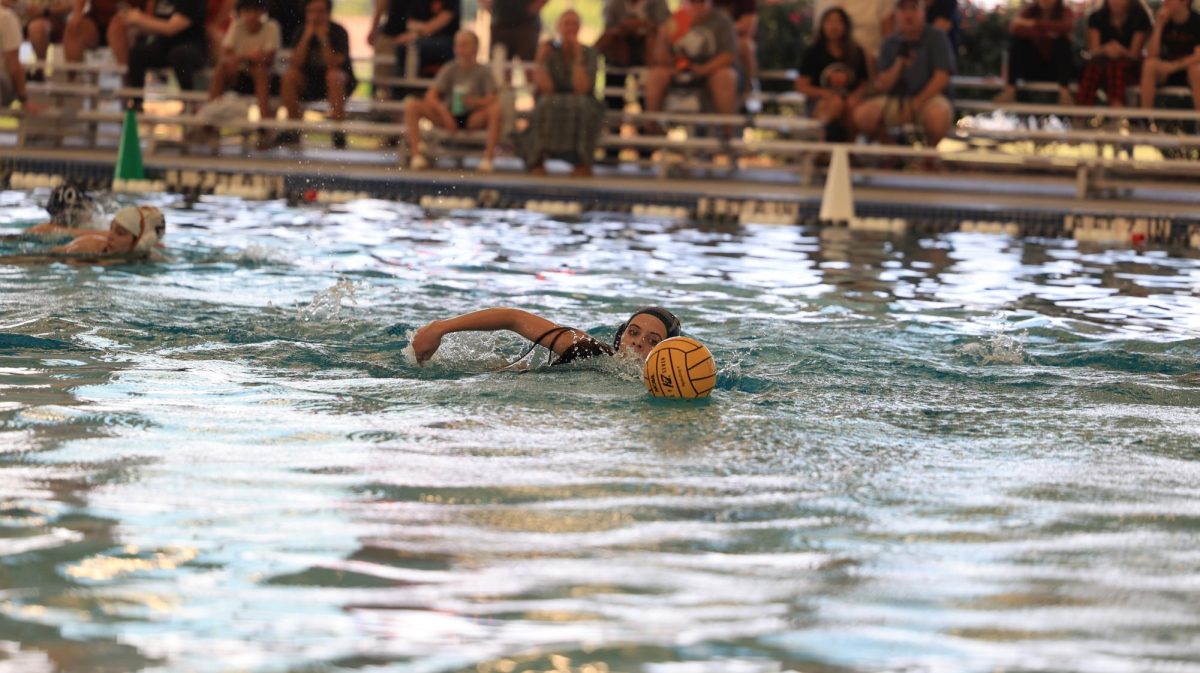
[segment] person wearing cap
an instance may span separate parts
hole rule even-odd
[[[165,219],[163,214],[158,208],[151,206],[129,206],[121,209],[113,216],[108,232],[87,232],[67,244],[52,249],[51,253],[84,256],[93,255],[100,256],[151,257],[154,253],[154,249],[165,233]]]
[[[30,227],[25,233],[47,236],[76,237],[96,232],[100,223],[93,216],[94,201],[83,186],[73,181],[67,181],[53,189],[46,206],[46,210],[51,220]]]
[[[275,54],[281,44],[281,34],[279,24],[266,16],[267,5],[266,0],[237,0],[237,18],[222,38],[220,58],[213,74],[209,94],[209,101],[217,99],[231,86],[238,94],[255,96],[262,119],[273,119],[275,115],[270,103],[271,71],[275,58]],[[260,147],[265,144],[265,138],[260,136]]]
[[[424,364],[436,353],[444,336],[451,333],[469,331],[512,331],[529,340],[531,344],[513,363],[519,362],[537,346],[545,347],[557,356],[551,366],[603,356],[620,356],[634,358],[640,363],[644,362],[656,345],[663,340],[680,334],[680,320],[669,311],[661,307],[647,306],[638,309],[618,327],[611,346],[596,339],[583,330],[562,326],[542,317],[520,309],[503,307],[484,309],[445,320],[436,320],[420,328],[413,336],[411,345],[418,364]]]
[[[882,45],[876,75],[867,90],[874,95],[855,110],[854,118],[857,128],[884,142],[888,142],[889,130],[912,124],[918,125],[924,132],[926,146],[935,148],[948,132],[953,120],[953,107],[948,97],[950,78],[955,70],[955,61],[949,40],[944,32],[926,24],[923,0],[898,0],[895,5],[896,33],[886,39]]]

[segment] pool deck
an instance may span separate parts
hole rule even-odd
[[[684,169],[681,164],[666,172],[662,166],[598,166],[593,178],[574,178],[553,171],[545,177],[529,176],[515,159],[500,158],[496,173],[484,174],[468,168],[413,171],[396,167],[394,156],[382,151],[309,148],[302,151],[279,150],[253,154],[187,155],[155,154],[144,157],[147,175],[160,178],[190,171],[236,181],[253,176],[282,176],[287,198],[299,201],[304,193],[338,190],[382,198],[417,202],[423,197],[466,197],[485,207],[519,208],[536,199],[577,204],[580,210],[626,213],[648,205],[684,208],[693,219],[739,219],[739,211],[788,213],[775,224],[815,224],[823,190],[823,167],[807,175],[780,169]],[[1116,166],[1124,174],[1093,179],[1087,190],[1081,190],[1079,177],[1066,170],[1035,172],[973,168],[966,162],[944,165],[940,170],[930,171],[903,165],[897,168],[853,168],[853,193],[858,217],[898,217],[921,223],[923,230],[955,230],[964,219],[1020,224],[1025,235],[1072,236],[1064,217],[1151,219],[1169,223],[1170,233],[1158,243],[1191,247],[1200,242],[1200,194],[1194,178],[1184,175],[1137,179],[1137,162],[1092,162],[1092,167]],[[12,172],[73,176],[107,188],[110,182],[117,152],[108,149],[8,148],[0,162],[0,184],[7,185]],[[741,215],[740,222],[756,222],[755,215]],[[711,205],[720,199],[719,214]],[[1123,234],[1108,235],[1115,243]]]

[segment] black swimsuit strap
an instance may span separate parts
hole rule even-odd
[[[514,360],[506,365],[505,368],[510,367],[521,361],[533,351],[536,346],[543,345],[542,341],[552,334],[555,335],[548,346],[544,346],[551,350],[558,337],[564,332],[570,332],[572,328],[557,326],[550,329],[532,341],[532,343]]]

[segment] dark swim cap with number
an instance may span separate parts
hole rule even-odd
[[[90,206],[91,198],[82,186],[72,181],[68,181],[54,188],[47,203],[46,208],[51,217],[56,219],[63,215],[80,211]]]
[[[619,349],[621,338],[632,320],[639,315],[651,315],[657,318],[666,328],[666,338],[680,336],[680,320],[667,309],[655,306],[646,306],[638,309],[624,322],[619,326],[614,337],[613,344],[614,349]]]

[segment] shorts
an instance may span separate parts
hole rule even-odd
[[[49,21],[51,25],[50,43],[57,44],[62,42],[67,21],[67,16],[63,14],[50,14],[43,17],[36,17],[30,21],[30,24],[39,19],[43,18]],[[27,24],[24,32],[28,40],[28,28],[29,24]]]
[[[1164,82],[1162,86],[1169,87],[1178,87],[1189,88],[1190,84],[1188,78],[1188,72],[1186,68],[1175,72],[1169,75]]]
[[[894,128],[901,125],[899,120],[903,109],[902,104],[909,104],[910,100],[887,96],[883,101],[883,121],[886,128]],[[913,110],[912,122],[917,124],[926,110],[931,109],[931,106],[944,105],[953,111],[953,106],[949,99],[941,95],[936,95],[925,102],[920,109]]]
[[[324,69],[304,69],[305,86],[300,95],[300,100],[306,102],[320,101],[328,99],[328,90]],[[345,95],[348,99],[357,86],[357,82],[352,72],[345,71],[348,77]]]
[[[250,96],[255,95],[254,80],[250,73],[243,69],[238,72],[233,86],[233,90],[241,95]],[[268,78],[268,85],[269,95],[276,96],[279,94],[280,86],[280,78],[277,74],[269,73]]]

